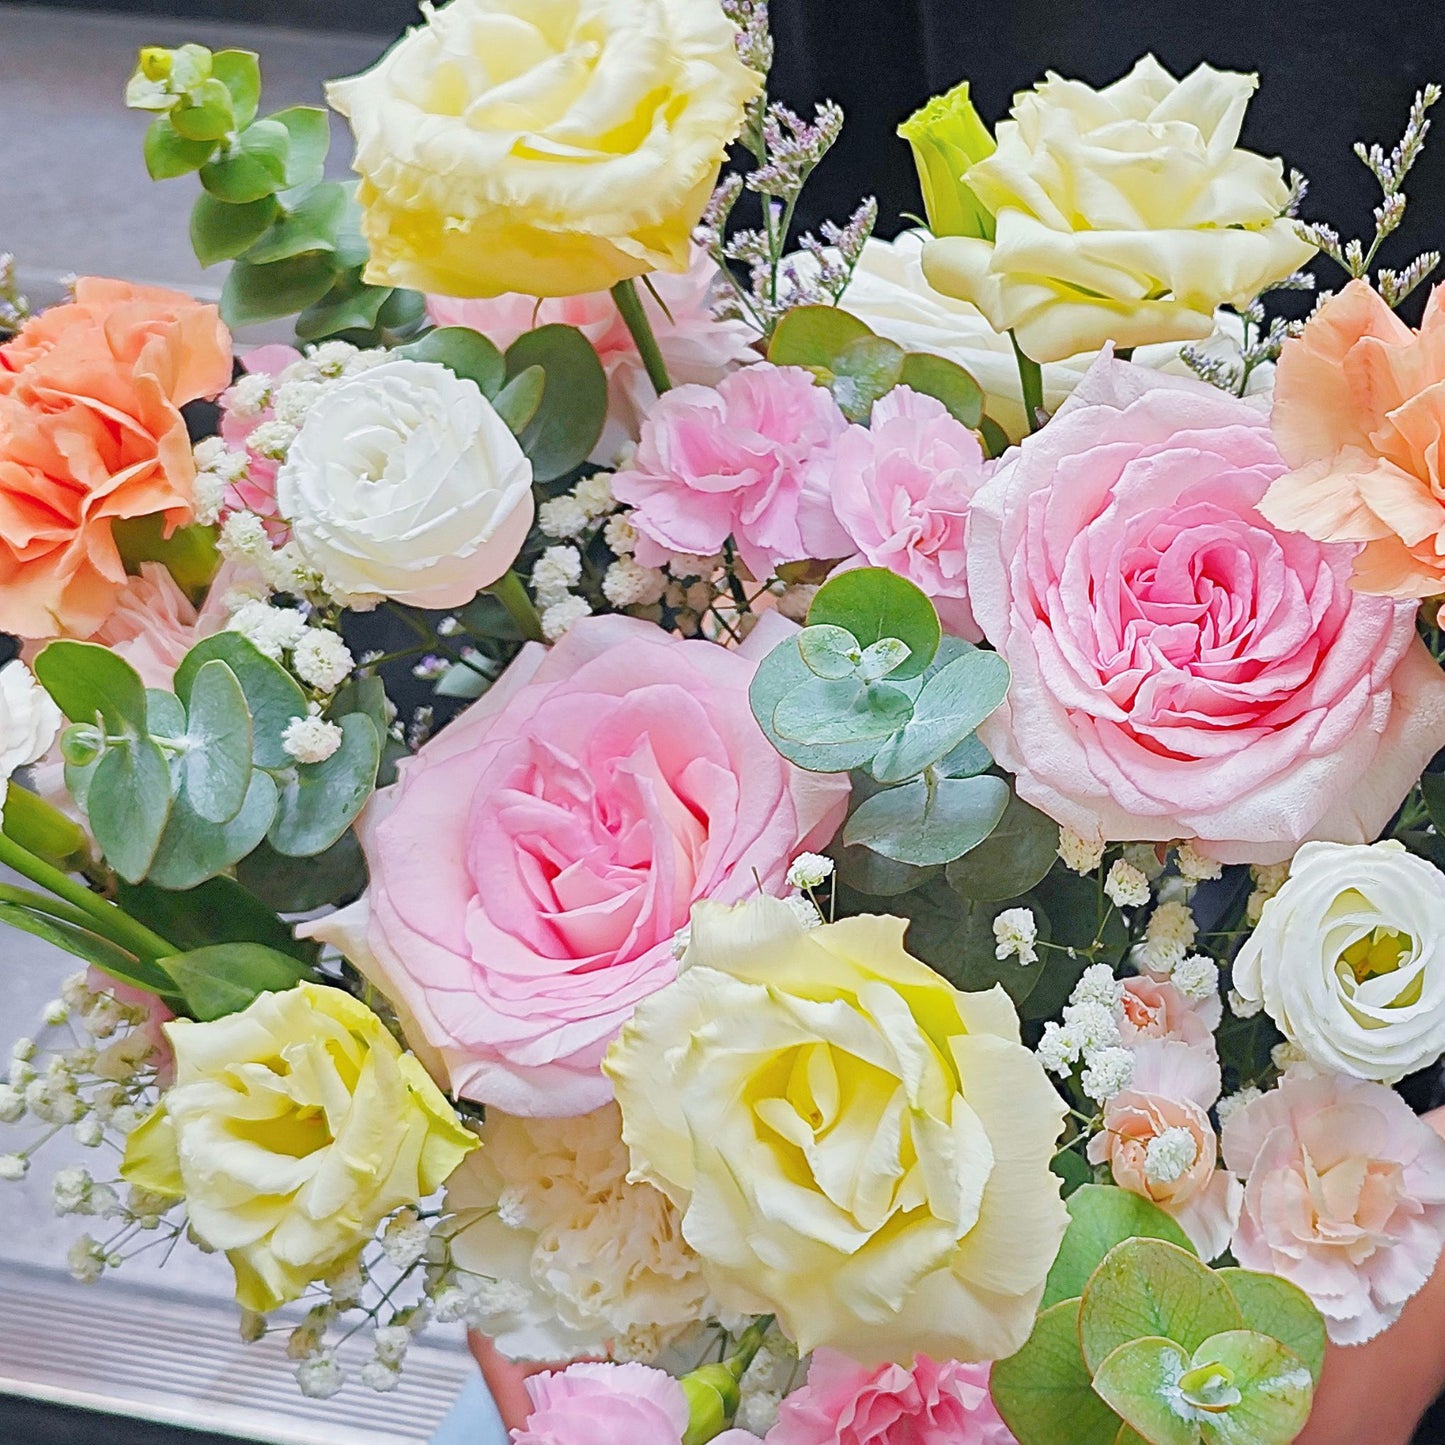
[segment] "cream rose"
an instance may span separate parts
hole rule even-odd
[[[1233,987],[1247,1002],[1261,1003],[1285,1035],[1318,1067],[1388,1084],[1436,1062],[1445,1051],[1445,876],[1432,864],[1407,852],[1399,842],[1386,841],[1367,846],[1317,842],[1304,845],[1296,854],[1282,889],[1264,905],[1260,921],[1234,962]]]
[[[158,1108],[130,1137],[121,1173],[128,1182],[161,1195],[184,1198],[191,1228],[207,1246],[226,1251],[236,1274],[238,1303],[264,1313],[300,1296],[306,1287],[367,1243],[387,1214],[425,1198],[439,1187],[477,1143],[415,1058],[402,1052],[375,1013],[339,989],[303,984],[284,993],[263,993],[243,1012],[208,1023],[176,1021],[164,1026],[175,1056],[175,1081]]]
[[[47,692],[37,682],[24,663],[16,660],[0,666],[0,806],[3,806],[6,783],[14,772],[39,760],[48,752],[56,737],[63,720],[60,711]]]
[[[734,28],[716,0],[457,0],[439,9],[424,4],[426,23],[408,33],[372,70],[329,85],[328,97],[354,130],[364,232],[372,253],[365,279],[458,297],[494,296],[507,292],[554,297],[597,291],[652,270],[686,271],[690,236],[710,196],[727,146],[741,129],[745,104],[759,92],[760,79],[737,58]]]
[[[787,904],[764,898],[732,910],[700,903],[679,980],[641,1003],[604,1064],[614,1082],[635,1175],[658,1186],[683,1213],[682,1235],[703,1259],[705,1276],[723,1307],[776,1314],[802,1352],[827,1344],[865,1363],[911,1362],[917,1352],[970,1361],[1008,1356],[1026,1340],[1067,1220],[1049,1164],[1065,1110],[1035,1057],[1020,1044],[1017,1014],[1002,990],[963,994],[903,950],[903,919],[861,916],[806,931]]]
[[[1207,338],[1217,305],[1243,303],[1308,260],[1314,252],[1282,215],[1289,199],[1281,164],[1235,146],[1256,77],[1201,66],[1180,82],[1148,55],[1124,78],[1101,91],[1051,74],[1032,91],[1016,96],[1011,119],[998,125],[996,151],[963,173],[968,188],[995,215],[996,239],[942,236],[930,243],[923,262],[930,281],[940,291],[975,303],[999,332],[1013,330],[1026,354],[1043,363],[1098,349],[1111,340],[1121,346]]]
[[[278,509],[291,526],[295,544],[334,594],[362,607],[387,599],[431,609],[463,606],[508,570],[526,537],[534,515],[531,466],[516,439],[475,384],[436,364],[397,359],[367,370],[328,389],[308,413],[275,480]]]

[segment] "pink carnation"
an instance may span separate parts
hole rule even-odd
[[[848,424],[831,396],[805,369],[760,363],[730,375],[715,387],[683,386],[669,391],[648,414],[633,464],[613,477],[614,496],[636,509],[629,518],[641,534],[635,555],[642,565],[661,565],[676,553],[708,555],[718,552],[731,535],[748,570],[761,581],[783,564],[804,559],[839,559],[857,550],[834,516],[828,495],[834,447]]]
[[[970,500],[984,481],[987,465],[976,435],[954,419],[939,400],[899,386],[874,405],[869,427],[851,426],[839,442],[832,470],[832,507],[863,562],[889,569],[913,582],[933,600],[946,630],[975,643],[982,639],[967,601],[965,535]]]
[[[1229,1167],[1246,1179],[1244,1205],[1231,1248],[1242,1267],[1281,1275],[1304,1290],[1323,1314],[1332,1340],[1344,1345],[1363,1343],[1391,1325],[1432,1274],[1445,1242],[1445,1142],[1395,1092],[1379,1083],[1292,1069],[1274,1090],[1234,1111],[1223,1132],[1224,1155]]]
[[[1050,424],[1004,457],[972,504],[968,548],[968,590],[975,618],[1013,670],[1010,697],[979,733],[1026,799],[1080,835],[1133,840],[1195,839],[1201,852],[1229,863],[1285,860],[1307,839],[1359,842],[1374,839],[1445,737],[1445,678],[1414,633],[1415,603],[1358,595],[1350,587],[1354,549],[1280,532],[1255,507],[1284,467],[1261,409],[1209,387],[1103,357]]]
[[[503,350],[524,333],[546,324],[561,323],[581,329],[597,350],[609,381],[609,425],[593,454],[596,461],[609,462],[626,441],[638,439],[644,416],[657,400],[631,335],[609,292],[543,299],[513,293],[487,299],[427,298],[430,317],[439,326],[466,326],[480,332]],[[752,329],[740,321],[714,319],[711,314],[711,295],[718,278],[715,265],[700,248],[693,248],[691,269],[680,275],[655,272],[650,279],[665,306],[665,311],[642,285],[638,289],[673,384],[714,385],[736,367],[758,359]]]
[[[637,1004],[676,976],[673,941],[699,898],[735,903],[762,891],[782,894],[789,862],[800,852],[825,846],[843,820],[850,788],[844,778],[805,772],[784,761],[766,740],[751,713],[747,693],[756,662],[790,627],[773,613],[739,651],[675,637],[648,623],[617,615],[583,619],[552,650],[528,646],[489,693],[401,767],[400,781],[371,804],[360,827],[372,884],[361,902],[310,927],[314,935],[333,938],[408,1017],[414,1046],[440,1064],[457,1094],[521,1115],[571,1116],[602,1107],[613,1093],[599,1066],[604,1052]]]
[[[1120,1034],[1125,1045],[1130,1047],[1147,1039],[1172,1039],[1214,1051],[1213,1033],[1222,1019],[1222,1000],[1216,995],[1196,1004],[1185,998],[1173,983],[1146,975],[1123,979],[1122,1015],[1119,1020]]]
[[[131,665],[139,674],[147,687],[170,691],[176,668],[189,650],[205,638],[223,629],[229,617],[223,603],[227,593],[235,584],[235,569],[227,563],[214,581],[200,610],[193,606],[165,567],[154,563],[142,563],[139,574],[130,578],[118,596],[115,609],[91,640],[107,646]]]
[[[689,1407],[681,1383],[663,1371],[637,1363],[615,1364],[580,1363],[559,1372],[532,1375],[525,1383],[534,1407],[525,1424],[511,1433],[513,1445],[626,1445],[679,1445],[689,1425]],[[756,1436],[741,1430],[730,1430],[714,1438],[713,1445],[761,1445]]]
[[[949,1361],[938,1363],[922,1354],[911,1369],[894,1363],[867,1369],[835,1351],[820,1349],[814,1353],[806,1385],[783,1401],[777,1423],[767,1436],[767,1445],[1016,1445],[1015,1438],[1000,1418],[989,1395],[989,1365]]]

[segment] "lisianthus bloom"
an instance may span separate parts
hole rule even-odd
[[[1198,1004],[1188,999],[1168,980],[1142,975],[1120,980],[1123,993],[1118,1023],[1122,1042],[1130,1047],[1147,1039],[1171,1039],[1213,1050],[1213,1032],[1222,1018],[1222,1000],[1216,995]]]
[[[797,769],[776,754],[751,714],[747,692],[759,656],[779,639],[772,626],[762,626],[742,652],[679,639],[644,621],[612,614],[581,620],[552,650],[528,646],[487,694],[401,767],[399,783],[371,803],[359,828],[372,884],[360,904],[311,928],[337,941],[412,1021],[411,1037],[440,1056],[454,1092],[514,1114],[564,1116],[601,1108],[613,1092],[599,1067],[607,1047],[637,1004],[676,975],[673,941],[699,897],[735,901],[762,889],[782,893],[791,859],[828,843],[842,821],[849,792],[846,779]]]
[[[657,401],[631,333],[610,293],[600,291],[540,301],[534,296],[513,293],[485,299],[462,300],[438,295],[428,297],[428,313],[438,326],[466,326],[478,331],[504,351],[521,335],[539,326],[558,323],[580,328],[598,352],[609,382],[608,421],[592,459],[610,464],[628,441],[637,441],[644,417]],[[712,292],[719,281],[716,265],[699,246],[692,246],[688,270],[679,276],[657,271],[639,294],[673,385],[715,385],[740,365],[758,360],[753,329],[738,320],[715,320],[711,313]]]
[[[769,577],[780,564],[805,559],[838,559],[855,550],[833,513],[829,493],[834,451],[848,424],[831,395],[805,369],[760,363],[727,377],[714,388],[683,386],[668,391],[648,414],[634,460],[612,478],[614,496],[635,509],[628,517],[640,534],[635,556],[643,566],[663,565],[673,553],[708,555],[719,552],[731,536],[746,567],[759,581]]]
[[[1133,840],[1192,840],[1198,852],[1224,862],[1277,862],[1310,837],[1363,842],[1377,835],[1445,737],[1445,679],[1414,632],[1414,604],[1360,595],[1350,587],[1351,552],[1271,527],[1255,505],[1285,468],[1260,409],[1208,386],[1103,358],[1052,422],[1003,458],[972,504],[968,545],[969,598],[979,625],[1013,670],[1009,698],[979,732],[1025,799],[1080,836]]]
[[[900,385],[874,405],[869,427],[851,426],[839,440],[830,472],[833,510],[864,563],[892,570],[916,584],[934,603],[945,629],[974,643],[982,639],[968,606],[964,539],[969,502],[985,478],[985,460],[977,436],[952,417],[940,401]]]
[[[1307,323],[1301,335],[1287,343],[1279,360],[1274,425],[1279,450],[1294,470],[1274,483],[1260,508],[1277,526],[1305,532],[1318,540],[1361,544],[1355,568],[1355,583],[1362,591],[1403,598],[1432,597],[1445,592],[1445,477],[1440,453],[1445,423],[1445,298],[1438,286],[1430,297],[1418,333],[1401,321],[1365,280],[1354,280],[1322,306]]]
[[[1283,214],[1290,199],[1281,164],[1235,146],[1257,77],[1200,66],[1180,82],[1152,56],[1144,56],[1129,74],[1101,91],[1054,74],[1015,98],[1011,118],[997,126],[997,149],[965,170],[962,184],[993,216],[995,236],[949,235],[930,242],[923,265],[934,288],[975,303],[998,332],[1014,331],[1025,354],[1044,363],[1099,348],[1110,340],[1121,346],[1209,337],[1218,305],[1242,306],[1266,286],[1307,262],[1314,252]]]
[[[641,1003],[608,1056],[635,1174],[662,1189],[683,1213],[683,1236],[703,1259],[705,1275],[722,1307],[750,1313],[773,1312],[803,1353],[824,1344],[870,1364],[928,1353],[936,1358],[989,1359],[1011,1355],[1026,1339],[1067,1219],[1050,1165],[1064,1109],[1036,1057],[1020,1044],[1018,1016],[1003,990],[965,994],[903,950],[903,919],[859,916],[807,930],[786,903],[762,897],[732,910],[707,902],[694,909],[690,943],[677,982]]]
[[[474,1321],[509,1358],[554,1361],[626,1350],[630,1358],[655,1355],[678,1334],[712,1312],[699,1260],[682,1237],[680,1216],[669,1199],[648,1183],[628,1181],[629,1160],[615,1103],[589,1114],[565,1119],[519,1119],[490,1108],[479,1134],[482,1146],[453,1174],[446,1187],[452,1260],[482,1283],[472,1297],[479,1314]]]
[[[649,271],[685,271],[690,237],[708,201],[727,148],[742,128],[745,106],[760,90],[760,79],[737,58],[735,29],[716,0],[583,0],[539,13],[533,0],[455,0],[432,11],[365,74],[330,83],[327,98],[352,123],[364,232],[369,246],[368,281],[463,297],[519,292],[542,297],[594,292]]]
[[[1218,1168],[1218,1142],[1207,1112],[1221,1095],[1221,1071],[1213,1050],[1173,1040],[1144,1040],[1134,1048],[1134,1069],[1130,1086],[1107,1103],[1102,1130],[1090,1141],[1087,1152],[1090,1163],[1109,1163],[1115,1184],[1148,1199],[1173,1216],[1206,1262],[1226,1249],[1240,1209],[1241,1187],[1232,1174]]]
[[[208,1247],[226,1252],[235,1271],[239,1305],[263,1313],[299,1297],[309,1285],[371,1240],[380,1221],[399,1208],[416,1204],[438,1189],[476,1143],[419,1062],[401,1050],[373,1011],[337,988],[303,984],[284,993],[263,993],[242,1012],[204,1023],[179,1020],[164,1026],[175,1057],[175,1080],[157,1108],[129,1138],[121,1173],[129,1182],[161,1195],[184,1199],[190,1228]]]
[[[784,1399],[776,1425],[767,1435],[767,1445],[1016,1445],[1016,1440],[995,1410],[989,1392],[989,1366],[951,1361],[937,1362],[921,1354],[910,1367],[893,1363],[869,1369],[832,1350],[820,1349],[813,1354],[805,1386]]]
[[[1231,1247],[1241,1267],[1280,1275],[1305,1291],[1325,1318],[1330,1337],[1336,1344],[1361,1344],[1394,1323],[1410,1298],[1429,1280],[1445,1242],[1445,1144],[1397,1093],[1383,1085],[1336,1074],[1317,1074],[1306,1066],[1290,1070],[1275,1089],[1232,1111],[1222,1134],[1227,1166],[1245,1180],[1244,1204]]]
[[[1368,846],[1313,843],[1299,849],[1282,889],[1264,904],[1260,920],[1233,963],[1233,986],[1245,1000],[1262,1005],[1283,1032],[1317,1067],[1390,1084],[1437,1061],[1445,1050],[1445,876],[1431,863],[1407,852],[1400,843],[1388,840]]]
[[[177,293],[87,277],[76,283],[74,301],[40,313],[0,350],[0,629],[28,638],[91,635],[105,619],[127,577],[111,528],[119,520],[164,513],[167,530],[191,521],[196,469],[181,406],[221,392],[231,377],[231,341],[215,309]]]
[[[513,1445],[641,1445],[680,1445],[690,1423],[689,1405],[682,1384],[663,1371],[637,1363],[615,1364],[579,1363],[559,1372],[533,1375],[525,1383],[534,1408],[523,1426],[511,1433]],[[730,1430],[714,1437],[713,1445],[761,1445],[756,1436],[741,1430]]]

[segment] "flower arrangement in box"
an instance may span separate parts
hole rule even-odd
[[[885,1442],[1284,1445],[1304,1431],[1328,1349],[1379,1337],[1431,1277],[1445,1241],[1445,1145],[1392,1087],[1445,1054],[1442,518],[1438,292],[1416,331],[1395,313],[1439,258],[1376,272],[1438,92],[1421,92],[1399,148],[1360,150],[1384,192],[1369,244],[1295,218],[1304,183],[1237,142],[1254,79],[1201,67],[1181,81],[1150,57],[1102,91],[1051,74],[990,129],[960,86],[908,121],[929,228],[879,241],[872,204],[795,242],[794,207],[843,120],[832,105],[805,120],[766,96],[772,47],[763,0],[452,0],[328,98],[355,131],[355,183],[327,178],[324,111],[261,113],[258,57],[194,46],[142,52],[127,102],[153,115],[144,152],[154,178],[199,177],[191,234],[202,263],[230,262],[221,305],[93,277],[41,314],[0,288],[0,625],[21,647],[0,672],[2,918],[85,963],[45,1016],[69,1041],[21,1040],[0,1090],[0,1177],[21,1178],[60,1130],[121,1162],[56,1175],[56,1208],[92,1220],[69,1265],[93,1281],[158,1240],[225,1253],[248,1339],[283,1327],[305,1392],[394,1388],[419,1330],[463,1321],[533,1372],[518,1445]],[[1269,294],[1310,289],[1317,251],[1349,277],[1304,320],[1268,316]],[[299,347],[233,347],[231,329],[292,317]]]

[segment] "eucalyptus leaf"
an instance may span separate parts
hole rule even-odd
[[[239,813],[247,795],[252,771],[252,725],[245,697],[235,673],[226,663],[216,658],[200,667],[191,685],[184,751],[180,760],[181,781],[189,803],[199,817],[217,824],[227,823]]]
[[[314,970],[294,957],[257,944],[224,943],[161,960],[185,1002],[189,1013],[200,1022],[209,1022],[245,1010],[264,992],[283,992],[314,976]]]
[[[986,771],[993,766],[994,760],[988,749],[975,734],[965,739],[936,764],[936,770],[940,776],[957,778],[975,776]]]
[[[889,637],[881,639],[863,650],[857,663],[857,674],[861,681],[870,685],[897,671],[908,660],[911,651],[907,644],[898,639]]]
[[[173,694],[160,689],[146,688],[147,730],[153,738],[179,739],[184,737],[187,725],[186,710],[180,699]]]
[[[778,703],[772,718],[772,729],[782,738],[814,745],[873,740],[875,745],[907,724],[912,714],[912,704],[907,694],[883,682],[868,687],[853,679],[830,679],[815,676],[786,693]]]
[[[814,305],[793,308],[785,314],[774,331],[768,350],[768,360],[776,365],[792,365],[818,370],[832,371],[839,355],[849,346],[863,339],[876,336],[867,323],[834,306]]]
[[[972,375],[956,362],[929,353],[911,352],[904,358],[899,381],[914,391],[933,397],[942,403],[956,420],[969,429],[977,429],[983,420],[984,392]]]
[[[488,338],[468,327],[453,326],[439,328],[398,349],[398,355],[411,360],[440,364],[459,377],[474,382],[487,398],[494,399],[505,383],[506,369],[501,352]]]
[[[949,863],[986,839],[1005,811],[1010,793],[1008,784],[1001,779],[987,776],[964,779],[941,779],[932,784],[922,780],[886,790],[865,801],[848,820],[843,837],[844,844],[865,846],[897,861],[920,866]]]
[[[295,327],[298,340],[317,341],[330,337],[345,336],[368,343],[373,340],[387,302],[393,293],[386,288],[372,287],[361,281],[361,266],[356,266],[335,273],[331,286],[319,299],[304,307],[296,318]],[[342,264],[339,256],[334,258],[337,265]]]
[[[94,723],[98,717],[109,732],[136,737],[145,734],[147,726],[146,692],[140,677],[118,654],[105,647],[87,642],[60,640],[49,643],[35,659],[34,673],[64,714],[71,722]]]
[[[123,878],[134,883],[145,877],[155,856],[171,810],[171,773],[165,754],[149,737],[133,739],[108,750],[96,765],[87,790],[88,817],[96,843],[113,869]]]
[[[246,254],[246,259],[253,264],[267,264],[314,252],[334,253],[337,245],[336,236],[348,204],[346,189],[338,182],[323,182],[313,188],[262,234]]]
[[[535,480],[546,483],[565,475],[586,461],[601,436],[608,406],[606,373],[593,345],[578,328],[554,323],[523,334],[506,350],[505,369],[508,381],[535,365],[545,372],[545,386],[540,405],[518,439],[531,462]]]
[[[341,745],[331,757],[320,763],[295,766],[282,784],[278,809],[266,839],[276,851],[292,857],[310,857],[331,847],[356,818],[373,791],[380,762],[380,739],[369,717],[354,712],[338,719],[343,735]]]
[[[536,365],[528,367],[509,380],[494,400],[495,409],[505,424],[516,436],[520,436],[535,418],[541,406],[546,387],[546,372]]]
[[[307,913],[328,905],[342,906],[354,900],[366,888],[367,872],[364,857],[354,832],[347,831],[328,849],[307,859],[304,867],[298,867],[295,859],[278,853],[264,842],[238,864],[237,877],[247,890],[279,912],[291,914]]]
[[[1276,1275],[1226,1267],[1217,1271],[1218,1277],[1226,1283],[1241,1311],[1246,1328],[1272,1337],[1287,1346],[1301,1361],[1318,1384],[1323,1366],[1327,1342],[1327,1332],[1323,1317],[1308,1296],[1294,1284]]]
[[[1197,1445],[1201,1438],[1196,1412],[1181,1410],[1177,1384],[1189,1367],[1189,1354],[1176,1343],[1164,1337],[1141,1337],[1124,1343],[1100,1365],[1093,1378],[1093,1389],[1105,1403],[1153,1445]]]
[[[217,659],[225,663],[237,678],[251,716],[253,761],[257,767],[276,769],[292,766],[293,760],[283,747],[282,737],[290,721],[307,714],[307,699],[299,685],[281,665],[266,656],[238,632],[224,631],[202,640],[184,657],[175,674],[175,690],[188,705],[195,681],[204,664]]]
[[[931,663],[939,647],[941,628],[933,604],[919,588],[886,568],[869,567],[846,570],[826,582],[815,595],[807,618],[809,625],[831,624],[850,632],[862,649],[884,638],[897,638],[909,647],[911,656],[893,673],[893,681],[919,676]]]
[[[897,344],[880,337],[871,335],[851,341],[833,359],[830,388],[841,411],[851,422],[867,424],[874,404],[897,385],[902,377],[905,352]]]
[[[796,644],[806,668],[818,677],[835,680],[856,677],[861,653],[858,643],[851,633],[840,627],[823,624],[806,627],[797,635]]]
[[[189,806],[184,794],[176,799],[147,878],[162,889],[190,890],[233,867],[261,843],[276,814],[278,798],[276,785],[267,772],[253,771],[243,807],[228,823],[217,825],[200,818]]]
[[[784,698],[799,687],[815,680],[815,676],[803,662],[795,637],[789,637],[768,654],[757,668],[749,688],[750,705],[757,721],[774,748],[786,759],[807,770],[824,773],[847,772],[865,764],[877,750],[878,739],[870,738],[841,743],[815,745],[784,738],[775,731],[773,723],[774,714]]]
[[[144,562],[157,562],[163,565],[177,584],[194,604],[202,600],[220,565],[215,528],[198,524],[169,528],[162,513],[140,517],[117,519],[112,525],[112,533],[118,550],[128,570],[136,573]]]
[[[919,888],[935,879],[940,871],[938,867],[921,868],[895,861],[862,846],[840,847],[834,850],[837,875],[848,887],[877,898],[892,898]]]
[[[1290,1445],[1304,1428],[1310,1415],[1315,1387],[1310,1370],[1286,1345],[1268,1335],[1247,1329],[1222,1333],[1199,1346],[1191,1360],[1193,1376],[1206,1373],[1222,1378],[1231,1394],[1238,1393],[1239,1399],[1223,1410],[1207,1411],[1199,1423],[1205,1445]],[[1191,1399],[1193,1382],[1188,1374],[1180,1383],[1186,1399]]]
[[[1010,900],[1030,891],[1050,872],[1057,859],[1059,827],[1045,814],[1011,792],[1004,815],[986,841],[948,866],[948,882],[963,897],[977,901]]]

